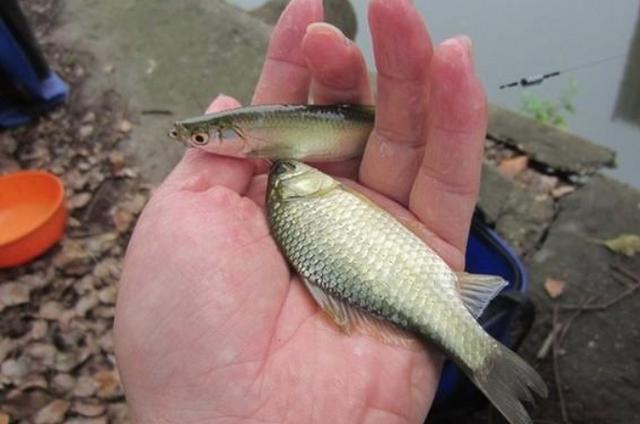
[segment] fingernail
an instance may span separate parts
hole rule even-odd
[[[469,54],[472,55],[473,53],[473,46],[472,41],[468,36],[463,34],[463,35],[458,36],[457,38],[460,42],[464,44]]]
[[[350,45],[351,41],[344,35],[340,29],[328,23],[324,22],[316,22],[308,25],[306,29],[306,33],[315,32],[319,33],[330,34],[337,37],[346,45]]]
[[[442,42],[442,45],[446,45],[454,49],[459,53],[459,57],[467,63],[472,67],[476,66],[475,65],[474,60],[473,49],[471,40],[468,36],[464,35],[460,35],[453,38],[450,38]]]

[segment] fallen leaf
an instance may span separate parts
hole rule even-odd
[[[117,293],[117,290],[115,286],[111,285],[106,287],[102,289],[98,292],[98,298],[102,303],[111,305],[116,303],[115,302]]]
[[[7,306],[12,306],[22,304],[29,302],[30,298],[30,289],[28,286],[18,283],[11,282],[0,285],[0,311]]]
[[[17,391],[10,391],[3,402],[3,410],[10,414],[16,423],[21,419],[31,418],[34,412],[40,409],[52,401],[52,397],[44,391],[38,390],[23,392]],[[33,422],[33,420],[29,420],[27,421],[20,421],[23,422]]]
[[[65,416],[70,406],[70,402],[65,400],[60,399],[56,399],[49,403],[36,414],[33,421],[37,424],[55,424],[63,422]]]
[[[62,269],[72,265],[82,264],[90,259],[90,254],[84,244],[78,240],[68,239],[63,242],[63,249],[57,253],[53,259],[53,265],[57,268]]]
[[[130,227],[134,217],[132,213],[127,210],[123,208],[117,207],[112,212],[112,218],[117,231],[120,233],[126,232]]]
[[[75,313],[79,316],[85,316],[87,312],[95,307],[99,302],[98,296],[94,291],[84,296],[79,299],[74,308]]]
[[[80,376],[78,379],[73,391],[74,396],[79,397],[88,397],[93,396],[100,387],[100,383],[93,378],[88,376]]]
[[[94,133],[94,128],[92,125],[86,124],[88,125],[83,125],[79,130],[78,134],[81,139],[84,139],[90,136]]]
[[[100,404],[77,401],[73,404],[72,411],[80,415],[87,417],[96,417],[101,415],[105,412],[106,408],[105,404]]]
[[[16,380],[20,379],[26,376],[30,371],[29,365],[26,360],[21,358],[17,359],[9,359],[3,362],[0,368],[1,374],[5,377]]]
[[[101,416],[99,417],[75,417],[67,420],[64,424],[108,424],[107,416]],[[126,422],[124,421],[111,421],[114,422]]]
[[[554,299],[560,296],[564,292],[566,285],[566,281],[559,280],[552,278],[547,278],[544,284],[545,289],[550,298]]]
[[[125,157],[123,153],[119,151],[114,151],[109,154],[109,162],[111,163],[113,170],[117,172],[123,168],[125,164]]]
[[[503,160],[498,166],[497,169],[502,175],[508,178],[513,178],[519,174],[527,168],[528,164],[528,157],[524,155],[523,155]]]
[[[40,306],[39,315],[42,319],[54,321],[59,320],[61,316],[64,311],[63,305],[58,302],[54,301],[49,301]]]
[[[31,375],[26,379],[22,382],[18,388],[18,390],[23,391],[38,389],[46,390],[48,386],[46,379],[43,375]]]
[[[94,379],[98,382],[99,386],[97,393],[98,397],[103,398],[109,398],[120,395],[122,393],[119,376],[115,370],[111,371],[109,370],[103,370],[98,372],[94,375]]]
[[[129,133],[132,129],[133,126],[131,122],[125,119],[123,119],[116,125],[116,130],[122,133]]]
[[[86,113],[82,119],[82,123],[87,123],[94,122],[96,117],[94,112],[92,111],[90,111]]]
[[[15,339],[7,338],[4,338],[0,339],[0,362],[4,361],[5,358],[17,347],[18,347],[18,343]]]
[[[69,209],[78,209],[86,206],[90,202],[92,198],[92,194],[88,192],[81,192],[71,197],[68,202]]]
[[[72,375],[65,373],[60,373],[55,375],[51,381],[52,387],[55,390],[63,394],[72,390],[76,387],[76,379]]]
[[[553,198],[557,199],[569,194],[573,193],[576,190],[574,186],[569,185],[565,185],[556,188],[551,191],[551,194]]]
[[[628,257],[633,257],[640,249],[640,236],[633,234],[623,234],[615,238],[604,241],[605,246],[612,251],[616,253],[622,254]]]

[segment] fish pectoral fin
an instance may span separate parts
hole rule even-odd
[[[420,341],[411,333],[401,329],[383,320],[373,316],[326,293],[316,285],[305,278],[302,278],[310,293],[316,302],[331,319],[341,331],[348,335],[359,333],[370,336],[388,345],[397,346],[416,351],[422,348]]]
[[[461,272],[457,274],[457,286],[463,302],[472,315],[476,318],[478,318],[493,298],[498,295],[503,288],[509,284],[502,277],[493,275],[473,274]]]
[[[348,314],[343,303],[335,299],[331,296],[327,294],[320,288],[305,278],[301,277],[312,297],[321,308],[342,331],[349,334],[349,319]]]

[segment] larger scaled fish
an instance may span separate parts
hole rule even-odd
[[[302,278],[314,299],[341,328],[378,331],[382,328],[401,329],[437,346],[461,368],[512,424],[532,423],[520,400],[532,401],[531,391],[546,397],[547,388],[540,376],[518,356],[486,333],[476,320],[486,305],[507,283],[500,277],[455,272],[419,238],[393,217],[360,194],[353,191],[331,177],[307,165],[294,161],[276,161],[271,168],[267,194],[267,214],[272,233],[283,254]]]
[[[169,136],[180,141],[187,146],[200,148],[213,153],[227,156],[257,158],[274,160],[284,158],[312,161],[340,161],[361,156],[374,123],[375,108],[371,106],[357,105],[264,105],[238,108],[179,121],[177,121],[169,132]]]

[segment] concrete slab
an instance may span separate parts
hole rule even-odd
[[[534,161],[547,166],[562,173],[579,174],[590,174],[605,166],[613,166],[615,162],[615,156],[614,152],[578,136],[551,126],[545,125],[514,112],[491,104],[488,134],[489,138],[504,143],[525,153]]]
[[[554,201],[546,196],[540,196],[499,174],[497,170],[491,166],[484,164],[478,206],[484,213],[488,223],[493,225],[503,238],[521,255],[525,255],[535,249],[546,232],[554,217]]]

